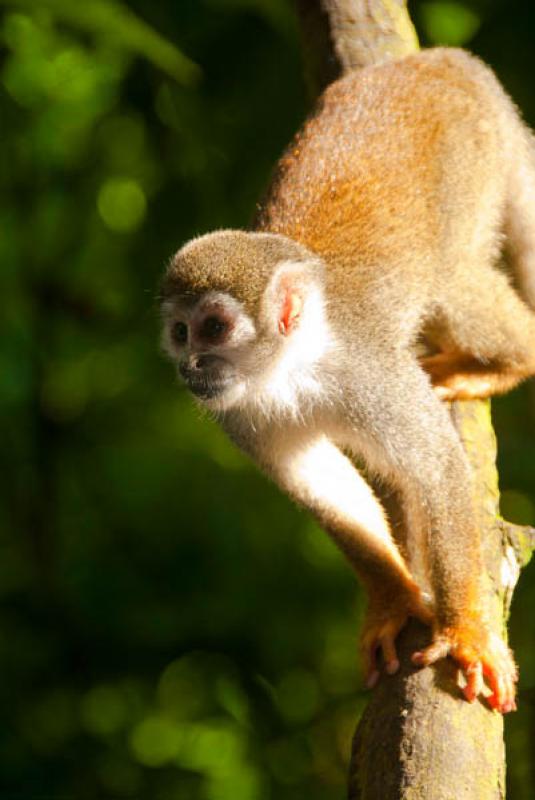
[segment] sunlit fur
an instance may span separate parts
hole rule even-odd
[[[273,454],[278,465],[278,473],[287,490],[302,503],[323,513],[325,520],[338,529],[360,529],[369,549],[377,548],[384,549],[384,556],[393,559],[408,576],[408,572],[392,539],[383,509],[369,486],[352,463],[341,451],[320,429],[311,437],[296,436],[296,441],[289,448],[287,442]]]

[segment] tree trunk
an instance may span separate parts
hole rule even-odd
[[[312,91],[316,94],[341,73],[352,69],[401,57],[418,49],[418,40],[406,9],[405,0],[296,0],[301,26],[306,75]]]
[[[353,742],[349,781],[349,800],[498,800],[505,797],[505,757],[503,739],[503,718],[480,701],[470,704],[463,699],[456,683],[456,668],[452,661],[444,660],[429,668],[418,670],[411,665],[410,655],[429,641],[429,630],[414,620],[399,636],[401,668],[397,675],[382,677],[358,725]],[[305,66],[310,85],[315,94],[336,77],[349,69],[361,67],[400,57],[418,49],[418,42],[407,12],[405,0],[297,0],[304,43]],[[514,588],[522,566],[529,560],[535,532],[508,524],[499,517],[499,498],[495,438],[491,423],[489,402],[452,403],[451,414],[469,457],[474,475],[475,506],[478,510],[488,582],[488,601],[496,631],[503,632]],[[387,506],[395,529],[400,533],[402,513],[391,497]]]

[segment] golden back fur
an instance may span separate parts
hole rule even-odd
[[[336,292],[362,303],[368,287],[389,279],[407,295],[438,299],[444,280],[450,285],[466,267],[466,258],[484,251],[486,263],[500,244],[500,226],[512,156],[525,134],[511,103],[488,68],[472,56],[460,50],[439,48],[411,55],[401,60],[349,73],[326,89],[315,114],[309,119],[276,167],[272,185],[256,219],[256,229],[284,234],[324,257]]]

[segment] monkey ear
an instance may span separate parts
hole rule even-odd
[[[288,335],[292,330],[296,323],[298,323],[303,305],[303,298],[301,292],[288,287],[284,294],[281,307],[279,312],[278,327],[279,332],[284,335]]]
[[[307,288],[310,282],[310,268],[308,264],[301,262],[284,262],[279,265],[271,279],[266,295],[264,308],[265,318],[271,328],[274,322],[278,333],[287,336],[291,334],[299,322],[306,298]]]

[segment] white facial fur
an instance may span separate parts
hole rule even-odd
[[[334,340],[328,323],[323,292],[319,284],[308,284],[302,294],[303,305],[296,325],[287,335],[280,332],[276,303],[273,295],[278,273],[283,270],[286,276],[291,275],[294,265],[296,274],[303,274],[303,263],[283,262],[276,271],[262,303],[259,323],[261,327],[269,333],[276,345],[275,358],[264,364],[260,372],[243,370],[248,377],[223,395],[205,404],[212,410],[221,412],[238,405],[250,417],[270,418],[280,416],[300,417],[305,409],[318,400],[325,390],[319,375],[321,360],[334,346]]]
[[[226,293],[218,292],[210,292],[205,294],[200,302],[192,307],[181,305],[175,301],[171,300],[164,301],[162,305],[162,314],[164,321],[162,336],[162,347],[172,359],[182,356],[185,351],[191,352],[196,350],[195,343],[190,341],[183,346],[178,345],[172,338],[172,327],[178,321],[183,321],[191,327],[196,318],[202,316],[208,308],[220,306],[226,309],[233,317],[235,324],[228,340],[222,345],[212,345],[209,350],[215,354],[220,353],[226,357],[241,346],[246,345],[256,337],[256,330],[254,324],[241,305],[236,299]]]
[[[269,416],[282,413],[297,417],[302,413],[302,404],[311,405],[325,390],[319,374],[321,360],[334,346],[334,339],[328,323],[323,292],[319,285],[310,285],[303,296],[303,305],[297,326],[286,336],[274,330],[274,335],[278,336],[281,348],[277,359],[265,373],[249,389],[248,403],[256,407]],[[273,305],[266,303],[263,310],[273,309]],[[268,324],[276,325],[278,321],[271,319]]]

